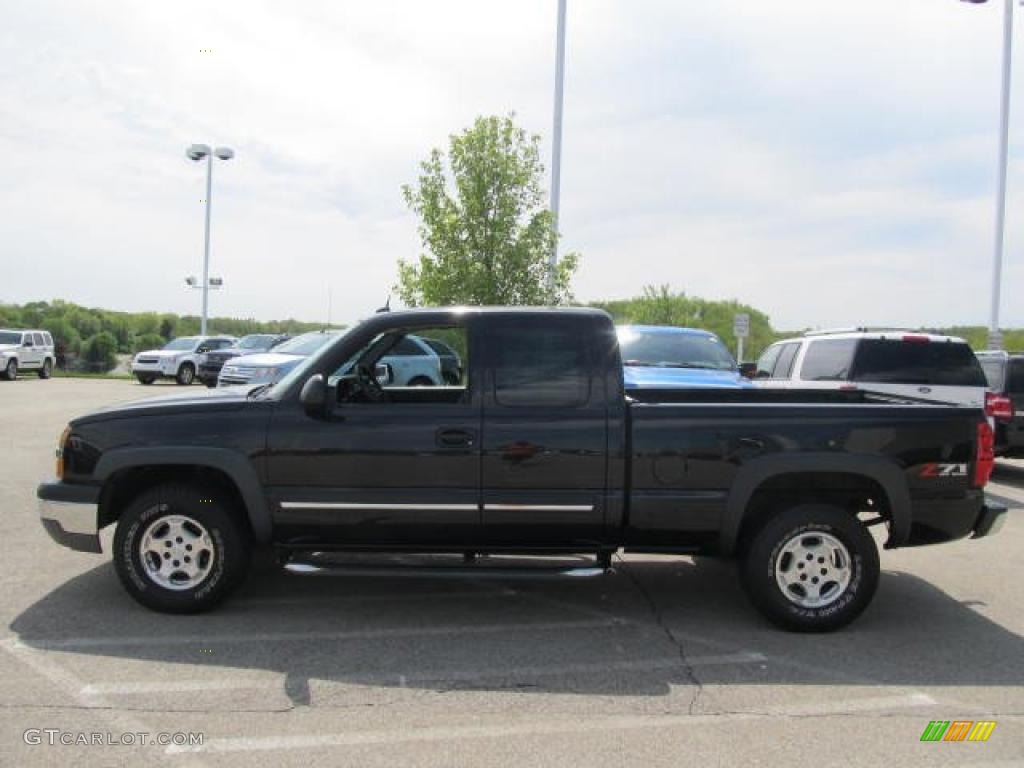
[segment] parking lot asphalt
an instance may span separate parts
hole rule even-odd
[[[0,765],[226,765],[230,766],[763,765],[1019,765],[1024,763],[1024,594],[1021,571],[1024,548],[1024,462],[1001,462],[989,492],[1015,507],[1003,531],[990,539],[882,553],[883,577],[874,603],[852,627],[823,637],[788,634],[772,628],[745,602],[732,564],[708,559],[620,557],[613,574],[590,579],[431,579],[376,575],[309,577],[284,574],[262,561],[238,595],[212,614],[171,617],[146,611],[122,592],[109,561],[110,530],[105,531],[103,556],[75,553],[53,544],[37,522],[35,483],[52,472],[54,444],[67,419],[99,406],[175,390],[174,385],[141,386],[129,381],[24,378],[0,384],[2,636],[0,640]],[[128,734],[203,733],[203,745],[47,745],[26,744],[26,729],[57,729],[120,741]],[[920,738],[930,720],[993,720],[998,723],[987,743],[921,743]]]

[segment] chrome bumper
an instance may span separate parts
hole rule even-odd
[[[98,518],[99,512],[98,496],[100,489],[89,486],[77,486],[60,483],[45,483],[38,486],[37,493],[41,524],[54,541],[73,550],[94,553],[101,553]]]

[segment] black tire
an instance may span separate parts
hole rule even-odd
[[[186,386],[192,384],[195,379],[195,368],[193,364],[186,362],[180,366],[175,377],[177,384]]]
[[[208,388],[215,388],[217,385],[217,378],[208,378],[202,381]]]
[[[48,357],[44,362],[43,367],[36,373],[40,379],[47,379],[51,378],[52,372],[52,362]]]
[[[0,375],[3,379],[11,381],[17,379],[18,367],[17,359],[11,358],[6,365]]]
[[[771,621],[784,629],[801,632],[826,632],[841,628],[855,619],[869,604],[878,586],[880,565],[877,547],[868,530],[851,514],[835,506],[806,503],[769,518],[749,536],[742,550],[740,567],[743,586],[751,602]],[[816,606],[806,605],[809,596],[800,594],[801,582],[789,587],[789,597],[779,582],[787,574],[797,574],[793,567],[803,568],[802,556],[798,563],[789,549],[789,544],[803,552],[805,544],[824,541],[816,533],[838,541],[846,551],[848,582],[843,588],[834,574],[841,572],[833,562],[811,561],[806,572],[800,572],[799,579],[813,578],[817,590],[835,589],[836,595],[822,594],[827,602]]]
[[[196,613],[210,609],[225,599],[242,583],[248,570],[251,554],[249,531],[236,510],[217,491],[191,485],[167,484],[145,491],[131,502],[121,515],[115,532],[113,558],[116,570],[122,584],[132,597],[147,608],[164,613]],[[147,533],[160,532],[161,520],[172,520],[185,518],[193,524],[192,531],[199,530],[207,534],[209,556],[205,573],[191,585],[178,583],[180,588],[172,588],[160,583],[150,572],[154,566],[147,567],[140,548]],[[170,549],[164,554],[173,556],[188,555],[184,551]],[[207,546],[198,544],[193,552]]]
[[[459,386],[461,382],[461,377],[453,371],[446,371],[443,375],[444,380],[446,385],[451,386]]]
[[[156,377],[137,374],[136,377],[140,384],[145,385],[150,385],[154,383]]]
[[[422,386],[433,386],[434,382],[426,376],[417,376],[410,380],[408,385],[413,387]]]

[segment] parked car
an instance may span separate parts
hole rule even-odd
[[[616,551],[737,557],[744,587],[755,606],[778,625],[805,632],[843,627],[867,607],[879,583],[880,561],[871,525],[883,526],[887,549],[991,535],[1005,519],[1006,508],[984,498],[993,464],[991,426],[979,409],[904,402],[863,391],[775,391],[756,389],[623,390],[620,351],[610,316],[593,309],[543,310],[464,308],[375,314],[342,336],[332,335],[274,386],[151,399],[109,408],[72,420],[58,443],[58,479],[38,486],[42,525],[58,543],[81,551],[100,552],[99,528],[115,524],[112,552],[120,582],[136,601],[154,610],[179,613],[208,610],[238,588],[246,573],[253,545],[271,544],[292,573],[317,573],[336,565],[322,553],[345,550],[444,552],[590,553],[606,571]],[[469,339],[466,385],[439,387],[384,386],[371,372],[398,341],[432,328],[461,328]]]
[[[18,330],[0,329],[0,378],[11,380],[16,379],[19,371],[35,371],[40,379],[50,379],[55,362],[55,352],[53,339],[50,333],[42,330]]]
[[[217,386],[221,387],[248,384],[269,384],[277,381],[304,359],[340,334],[336,330],[305,333],[290,339],[275,347],[272,351],[255,354],[233,359],[225,363],[221,369],[217,381]]]
[[[198,361],[198,370],[197,377],[209,387],[215,387],[221,370],[225,362],[236,357],[256,354],[268,351],[291,338],[288,334],[251,334],[243,337],[231,346],[201,354]]]
[[[623,361],[625,386],[627,390],[642,388],[650,389],[669,388],[744,388],[753,386],[748,379],[741,376],[736,362],[726,347],[716,335],[708,331],[681,327],[637,325],[626,325],[616,328]]]
[[[875,331],[861,330],[810,332],[803,337],[777,342],[766,349],[758,360],[755,380],[761,386],[771,388],[858,388],[880,393],[977,408],[985,408],[987,383],[980,364],[966,341],[960,338],[897,330]]]
[[[1024,355],[1018,354],[1011,355],[1004,351],[983,351],[976,353],[991,391],[989,395],[988,410],[995,420],[995,449],[997,455],[1013,458],[1024,458]]]
[[[189,385],[195,380],[200,356],[205,353],[233,345],[237,339],[231,336],[189,336],[177,338],[169,342],[162,349],[144,351],[135,355],[132,362],[132,373],[141,384],[149,385],[160,378],[174,378],[179,385]]]
[[[436,339],[420,337],[421,341],[427,345],[439,357],[442,378],[445,385],[458,386],[462,381],[463,371],[461,358],[457,352],[445,342]]]

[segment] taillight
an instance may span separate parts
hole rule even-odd
[[[1013,417],[1013,405],[1011,399],[1007,396],[988,391],[985,396],[985,414],[994,418],[1009,420]]]
[[[987,420],[977,423],[977,439],[974,478],[973,487],[982,489],[988,482],[993,471],[995,462],[994,447],[994,433]]]
[[[911,334],[907,334],[902,336],[902,341],[910,343],[923,343],[925,344],[930,343],[930,338],[925,335]]]
[[[58,446],[56,452],[56,465],[55,470],[57,479],[63,479],[66,466],[66,452],[67,444],[69,440],[72,428],[68,425],[62,433],[59,439]]]

